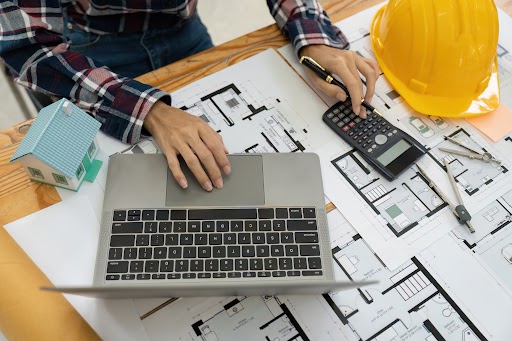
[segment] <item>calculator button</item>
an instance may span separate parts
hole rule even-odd
[[[361,147],[366,148],[367,144],[365,143],[361,145],[363,146]]]
[[[334,109],[332,113],[335,114],[341,113],[339,112],[341,111],[337,108],[335,109]]]
[[[345,132],[347,132],[350,128],[351,127],[344,125],[346,126],[343,126],[342,130]]]
[[[333,123],[337,123],[339,120],[339,118],[338,117],[334,117],[332,120]]]
[[[385,144],[387,141],[387,137],[384,135],[380,134],[376,136],[375,139],[376,144],[381,145]]]
[[[389,126],[390,125],[386,126],[386,130],[390,130],[392,128]]]
[[[389,134],[388,132],[388,137],[394,136],[392,135],[394,134],[390,132]]]
[[[352,140],[357,140],[358,138],[357,134],[356,136],[355,134],[352,138],[354,139]]]
[[[374,144],[371,146],[373,149],[377,148],[377,146],[378,145]]]
[[[362,123],[364,126],[368,125],[368,123],[369,122],[365,121]]]
[[[378,125],[377,128],[377,129],[381,129],[382,127],[382,125]]]
[[[351,128],[355,126],[355,123],[354,122],[350,122],[349,125],[350,129]]]
[[[372,131],[372,133],[376,133],[378,129],[374,128]]]
[[[386,129],[385,128],[381,130],[382,133],[386,132]]]
[[[374,141],[372,139],[368,139],[366,142],[368,144],[370,144]]]
[[[332,117],[333,119],[334,115],[332,112],[327,114],[327,118],[331,119]]]
[[[356,123],[357,123],[361,122],[361,118],[357,117],[354,119],[355,124]]]
[[[351,109],[350,108],[346,108],[344,111],[345,114],[350,114],[351,113]]]
[[[351,131],[349,134],[349,136],[353,136],[354,134],[355,133]]]
[[[371,116],[368,120],[368,122],[372,122],[374,120]]]
[[[364,140],[365,140],[369,137],[366,135],[365,135],[361,138]]]
[[[338,128],[339,127],[343,127],[344,126],[344,122],[341,121],[337,123]]]
[[[346,117],[342,120],[346,123],[350,122],[350,118]]]
[[[364,141],[360,139],[360,140],[357,141],[358,144],[360,144]]]
[[[379,118],[378,117],[377,122],[381,122],[382,120],[383,119]]]
[[[356,114],[355,113],[351,113],[349,116],[350,119],[354,119],[356,116]]]
[[[369,130],[365,128],[363,131],[363,133],[369,132],[367,131]]]
[[[397,132],[397,130],[393,130],[393,132],[391,133],[396,134]]]
[[[370,147],[368,150],[369,153],[372,153],[373,151],[372,147],[371,149]]]

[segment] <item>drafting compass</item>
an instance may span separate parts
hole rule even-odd
[[[494,162],[499,165],[501,164],[501,160],[496,159],[491,153],[487,152],[480,152],[463,143],[459,142],[451,137],[445,136],[446,139],[451,142],[464,148],[469,151],[463,151],[440,147],[439,150],[449,153],[466,157],[473,159],[480,160],[486,163]]]
[[[458,201],[458,205],[454,205],[446,195],[441,190],[418,164],[416,165],[420,173],[428,182],[429,187],[435,190],[439,195],[449,206],[451,210],[454,214],[460,224],[465,224],[468,228],[471,233],[475,233],[475,230],[471,223],[471,216],[465,207],[454,177],[447,161],[444,158],[444,163],[447,170],[449,179]]]

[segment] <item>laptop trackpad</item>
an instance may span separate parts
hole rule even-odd
[[[188,168],[185,162],[181,159],[182,169],[188,181],[188,188],[182,189],[176,182],[169,169],[167,172],[167,182],[166,205],[170,207],[183,206],[193,207],[194,206],[251,206],[264,205],[265,201],[263,171],[263,161],[261,156],[257,155],[229,155],[232,171],[230,175],[223,174],[224,185],[223,189],[217,189],[214,187],[213,191],[207,192],[199,185],[193,174]]]

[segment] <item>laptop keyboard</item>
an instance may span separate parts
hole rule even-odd
[[[178,210],[114,210],[108,259],[106,280],[140,280],[228,278],[323,276],[315,208],[261,208],[259,209],[200,209]]]

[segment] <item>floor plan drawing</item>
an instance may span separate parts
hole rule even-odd
[[[355,235],[352,241],[345,245],[333,249],[333,256],[337,265],[341,268],[349,280],[379,280],[379,283],[365,288],[349,290],[323,296],[344,324],[348,326],[360,340],[487,340],[461,308],[432,276],[419,260],[414,257],[395,271],[388,270],[379,258],[359,236]]]

